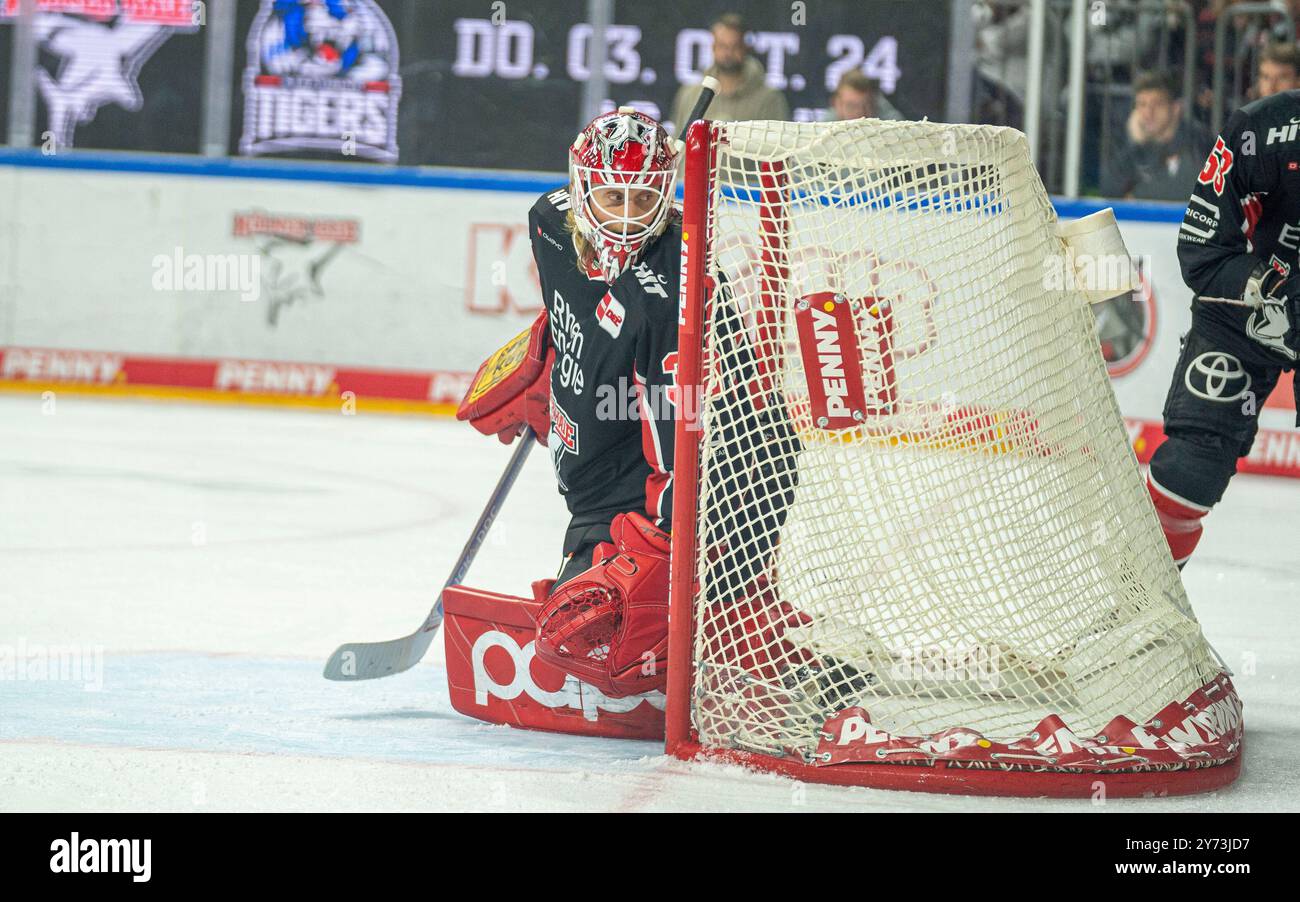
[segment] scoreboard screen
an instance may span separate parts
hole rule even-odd
[[[565,149],[579,128],[585,87],[592,77],[594,32],[585,0],[235,0],[235,41],[228,151],[231,155],[554,171],[565,167]],[[744,17],[751,54],[764,66],[767,85],[784,93],[795,120],[824,118],[831,91],[844,73],[857,68],[878,81],[891,104],[910,118],[943,116],[951,3],[937,0],[615,0],[605,36],[603,108],[629,104],[671,124],[673,99],[681,85],[695,83],[712,62],[711,21],[731,11]],[[192,153],[199,151],[209,7],[189,0],[38,0],[36,98],[38,143],[51,151],[64,147]],[[0,0],[0,84],[8,88],[16,1]],[[0,91],[0,114],[8,103],[8,90]]]
[[[823,118],[830,94],[844,72],[857,68],[878,81],[890,102],[908,117],[941,117],[944,111],[950,3],[927,0],[820,0],[774,3],[769,0],[617,0],[606,34],[606,107],[631,104],[660,119],[670,119],[674,95],[682,84],[696,82],[712,61],[711,22],[723,13],[737,12],[745,19],[751,51],[766,70],[768,85],[784,92],[795,120]],[[586,20],[586,0],[486,3],[477,0],[450,0],[406,10],[415,20],[404,30],[403,53],[421,58],[419,74],[403,66],[408,102],[414,78],[422,83],[418,109],[403,109],[404,161],[551,170],[564,167],[564,150],[579,127],[583,85],[591,76],[592,27]],[[432,125],[439,111],[456,111],[442,118],[435,133],[422,133],[416,126]]]

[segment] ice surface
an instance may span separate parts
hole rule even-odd
[[[658,743],[581,739],[488,726],[457,715],[447,701],[439,641],[427,663],[402,676],[364,684],[329,684],[319,676],[325,658],[341,641],[386,639],[407,633],[421,623],[510,451],[452,421],[170,404],[0,395],[0,653],[60,644],[86,653],[79,680],[0,679],[0,810],[968,810],[1300,810],[1300,784],[1284,753],[1300,739],[1300,660],[1295,623],[1300,596],[1300,482],[1237,476],[1184,578],[1208,636],[1235,671],[1247,725],[1245,772],[1233,789],[1184,799],[1090,803],[976,799],[815,786],[726,766],[671,761]],[[543,452],[535,452],[467,581],[477,586],[522,594],[530,581],[555,572],[566,517]]]

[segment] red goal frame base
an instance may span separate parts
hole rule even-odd
[[[1233,759],[1220,765],[1166,771],[1067,773],[1008,769],[980,770],[954,767],[941,761],[931,765],[872,764],[842,764],[820,767],[739,750],[707,748],[694,741],[683,741],[670,746],[667,753],[682,760],[709,761],[733,764],[755,770],[775,773],[804,782],[887,790],[982,796],[1060,798],[1112,798],[1169,797],[1213,792],[1231,785],[1240,774],[1245,747]]]

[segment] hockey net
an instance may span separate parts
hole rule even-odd
[[[1239,701],[1192,613],[1145,490],[1108,380],[1089,308],[1072,279],[1054,214],[1019,131],[991,127],[860,120],[840,123],[701,123],[689,134],[684,225],[682,384],[697,387],[679,423],[674,532],[673,623],[668,719],[670,745],[680,754],[712,752],[836,782],[928,787],[948,775],[965,791],[1071,794],[1080,782],[1024,779],[1026,775],[1139,775],[1126,791],[1150,791],[1141,774],[1165,774],[1158,791],[1195,791],[1235,777],[1242,736]],[[1179,783],[1167,774],[1198,774]]]

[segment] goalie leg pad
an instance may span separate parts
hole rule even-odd
[[[515,597],[463,586],[449,586],[443,593],[446,616],[443,629],[450,701],[457,712],[479,720],[516,727],[612,738],[663,739],[664,699],[658,692],[614,700],[537,659],[535,651],[536,618],[549,591],[551,580],[534,582],[532,598]]]
[[[559,586],[538,615],[536,648],[539,659],[577,677],[613,699],[665,688],[666,680],[670,537],[636,512],[616,516],[611,526],[612,545],[602,547],[603,556],[589,569]]]
[[[813,622],[809,616],[797,610],[788,602],[778,600],[765,577],[759,577],[748,588],[742,601],[712,604],[703,630],[707,657],[716,661],[726,661],[729,665],[768,683],[779,683],[787,672],[815,661],[815,655],[786,638],[787,630],[805,627]]]

